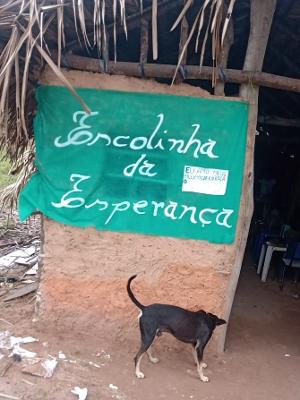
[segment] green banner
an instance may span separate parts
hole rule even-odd
[[[234,241],[239,209],[245,157],[248,116],[248,105],[244,102],[170,95],[87,89],[77,89],[91,110],[90,115],[84,112],[74,97],[64,87],[42,86],[37,89],[38,112],[34,122],[37,170],[21,193],[19,201],[20,217],[23,221],[33,212],[38,210],[50,218],[62,223],[83,227],[93,226],[101,230],[141,233],[154,235],[206,240],[217,243],[230,243]]]

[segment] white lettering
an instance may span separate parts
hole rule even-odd
[[[199,214],[199,219],[202,225],[203,228],[204,226],[212,223],[212,221],[204,219],[204,214],[211,213],[209,214],[213,214],[217,212],[219,210],[215,209],[208,208],[201,210]]]
[[[155,218],[158,214],[159,207],[160,208],[164,208],[165,204],[164,202],[159,202],[159,203],[155,201],[152,201],[151,203],[154,207],[153,216],[155,216]]]
[[[197,222],[195,218],[196,208],[197,207],[191,206],[182,205],[183,210],[180,216],[179,215],[179,219],[182,219],[184,215],[188,212],[191,212],[190,218],[190,222],[193,222],[191,223],[196,224]]]
[[[142,215],[146,213],[145,211],[140,211],[140,209],[142,209],[148,206],[148,201],[144,200],[143,200],[133,203],[133,208],[134,212],[136,212],[138,214]]]
[[[82,181],[90,179],[90,176],[83,175],[77,174],[73,174],[69,177],[71,182],[75,182],[72,189],[64,194],[61,199],[59,203],[51,202],[52,205],[57,208],[77,208],[82,206],[85,202],[85,198],[81,197],[72,197],[66,198],[69,196],[74,193],[78,193],[83,191],[84,190],[78,188],[78,186]]]
[[[128,210],[130,206],[130,202],[128,201],[122,201],[124,202],[116,203],[112,203],[113,208],[114,207],[108,218],[106,220],[104,224],[107,225],[111,220],[117,211],[118,212],[123,212]]]
[[[218,225],[225,226],[226,228],[230,228],[233,226],[228,224],[228,218],[233,214],[233,210],[229,209],[226,209],[222,208],[224,209],[220,212],[219,213],[216,218],[216,222]],[[222,221],[219,219],[223,216],[224,216],[223,221]]]
[[[87,146],[90,146],[96,143],[99,139],[103,139],[107,141],[106,147],[107,145],[108,147],[111,143],[111,139],[109,135],[102,133],[97,133],[96,137],[89,143],[88,142]]]
[[[129,144],[125,143],[119,143],[119,139],[120,140],[122,139],[127,140],[131,138],[128,136],[117,136],[113,141],[113,145],[116,147],[125,147]]]
[[[136,137],[131,141],[130,146],[130,148],[133,150],[138,150],[142,149],[146,146],[147,142],[147,138],[145,137]],[[139,145],[135,143],[141,142],[141,144]]]
[[[199,154],[205,155],[210,158],[218,158],[219,156],[214,153],[214,148],[217,142],[210,139],[206,142],[202,144],[200,139],[195,138],[200,130],[200,124],[196,123],[191,125],[194,129],[187,142],[186,139],[168,138],[158,137],[158,134],[165,135],[169,132],[166,128],[161,130],[165,117],[163,113],[157,114],[158,121],[150,137],[144,136],[133,137],[120,135],[113,138],[108,134],[103,132],[99,132],[95,134],[92,131],[92,126],[86,122],[87,118],[93,117],[100,114],[97,112],[92,112],[89,114],[83,111],[78,111],[73,114],[73,121],[79,125],[70,131],[67,136],[67,140],[63,141],[62,136],[55,137],[54,144],[58,148],[74,145],[74,146],[83,145],[91,146],[100,141],[104,141],[106,146],[113,146],[119,148],[129,146],[133,151],[144,149],[152,150],[157,149],[164,151],[175,151],[181,154],[185,154],[191,150],[194,158],[199,158]]]
[[[150,171],[155,167],[155,164],[152,164],[147,161],[149,160],[145,160],[146,154],[142,154],[141,156],[135,163],[131,164],[124,168],[123,173],[125,176],[132,177],[135,173],[137,169],[140,175],[151,177],[152,177],[158,174],[155,172],[151,173]]]
[[[86,203],[85,208],[87,209],[91,208],[97,205],[103,206],[99,208],[99,211],[102,211],[108,208],[108,202],[106,201],[102,201],[98,199],[97,198],[94,202],[88,205]]]
[[[162,124],[164,120],[164,114],[158,114],[157,116],[159,119],[159,121],[157,125],[151,135],[147,144],[147,149],[151,150],[154,148],[159,148],[162,150],[164,150],[164,148],[162,144],[161,139],[158,142],[153,148],[152,143]]]
[[[213,150],[216,143],[216,141],[209,139],[208,142],[202,145],[200,150],[201,154],[207,155],[210,158],[218,158],[220,157],[214,154],[213,155]]]
[[[93,137],[93,133],[88,130],[92,127],[84,122],[87,118],[98,115],[98,112],[92,112],[89,114],[84,111],[78,111],[73,114],[73,122],[79,123],[79,126],[75,128],[69,132],[67,141],[61,143],[61,136],[57,137],[54,142],[55,147],[66,147],[70,145],[79,145],[84,144],[90,141]],[[81,116],[78,122],[78,117]]]
[[[174,214],[178,205],[178,203],[173,201],[169,201],[170,204],[166,207],[165,206],[164,212],[165,216],[174,220],[178,219],[177,218]]]
[[[199,158],[199,155],[198,155],[201,145],[201,141],[198,139],[194,139],[198,132],[200,128],[200,125],[198,124],[193,124],[192,127],[196,127],[195,128],[192,134],[183,151],[183,153],[187,153],[188,149],[194,144],[196,144],[196,147],[194,151],[194,158]]]

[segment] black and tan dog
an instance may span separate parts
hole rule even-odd
[[[219,319],[216,315],[202,311],[192,312],[172,305],[158,304],[152,304],[148,306],[142,305],[135,297],[131,290],[130,284],[137,275],[133,275],[128,281],[127,286],[127,291],[130,298],[137,307],[142,311],[139,319],[141,335],[141,346],[135,358],[135,373],[138,378],[144,378],[144,374],[140,371],[140,363],[143,355],[146,351],[150,361],[156,363],[160,360],[153,356],[151,352],[150,347],[156,336],[160,336],[164,332],[171,333],[174,337],[183,342],[192,344],[194,351],[194,356],[200,379],[204,382],[210,380],[203,373],[203,369],[208,366],[202,361],[204,348],[211,337],[216,326],[227,323],[224,319]]]

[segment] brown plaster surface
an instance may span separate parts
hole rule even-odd
[[[132,274],[141,273],[133,284],[133,289],[140,301],[145,304],[157,302],[169,303],[193,310],[203,309],[223,316],[227,290],[236,253],[236,245],[222,245],[210,244],[204,241],[186,240],[165,237],[97,231],[92,228],[84,229],[63,225],[45,218],[44,229],[43,267],[41,276],[39,316],[40,326],[53,325],[57,330],[73,329],[94,334],[101,332],[102,336],[110,337],[113,327],[114,338],[123,339],[133,334],[138,335],[136,318],[138,311],[128,298],[126,291],[126,281]],[[155,92],[199,96],[208,96],[202,89],[183,84],[171,87],[149,80],[142,80],[120,76],[111,76],[75,71],[70,71],[65,74],[72,84],[76,86],[118,90]],[[49,71],[44,76],[42,82],[46,84],[60,84],[56,77]]]

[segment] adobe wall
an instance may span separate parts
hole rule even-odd
[[[41,279],[39,293],[38,321],[40,326],[52,327],[58,330],[76,330],[106,337],[110,340],[121,340],[130,336],[138,337],[136,317],[139,312],[127,297],[126,288],[127,279],[133,274],[141,273],[133,284],[133,289],[140,301],[145,304],[156,302],[170,303],[193,310],[204,309],[227,318],[230,311],[231,299],[227,298],[230,287],[232,299],[232,277],[238,274],[232,271],[236,259],[241,228],[240,222],[236,243],[232,245],[220,245],[210,244],[204,241],[186,240],[137,234],[129,234],[100,231],[91,228],[85,229],[62,225],[44,217],[44,238]],[[73,85],[96,88],[181,94],[197,96],[209,96],[204,90],[187,85],[182,85],[171,87],[150,81],[118,76],[108,76],[83,72],[70,71],[65,73]],[[47,71],[43,79],[44,84],[61,84],[51,72]],[[215,350],[223,328],[220,327],[211,346]]]

